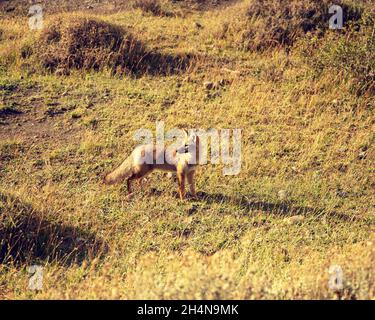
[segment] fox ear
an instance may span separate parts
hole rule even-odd
[[[185,129],[183,129],[183,131],[186,139],[187,138],[188,138],[189,135],[187,130]]]

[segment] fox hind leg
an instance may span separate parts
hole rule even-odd
[[[133,173],[127,180],[128,197],[129,196],[131,196],[133,192],[132,190],[132,186],[131,185],[133,180],[137,180],[142,178],[143,177],[150,171],[148,167],[146,169],[146,167],[144,168],[139,168],[133,172]]]
[[[188,173],[187,177],[190,189],[191,196],[194,198],[196,198],[197,197],[195,187],[194,175],[195,173],[196,172],[192,171]]]
[[[131,181],[134,179],[133,176],[127,179],[127,185],[128,195],[131,195],[132,194]]]

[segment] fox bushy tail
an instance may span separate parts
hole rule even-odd
[[[132,156],[130,156],[116,169],[112,172],[108,174],[104,177],[104,183],[110,185],[122,182],[123,181],[131,176],[133,172],[133,161]]]

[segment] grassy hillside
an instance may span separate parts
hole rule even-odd
[[[0,299],[132,298],[147,299],[281,299],[360,299],[375,298],[375,225],[374,134],[375,124],[374,11],[369,1],[344,2],[353,13],[342,31],[327,30],[328,22],[307,30],[302,27],[323,18],[320,9],[306,17],[302,8],[294,8],[293,25],[279,19],[278,33],[259,27],[267,23],[268,15],[257,13],[256,9],[263,1],[207,1],[203,4],[160,1],[162,13],[145,10],[144,5],[111,6],[111,1],[104,2],[109,8],[74,7],[75,13],[62,13],[47,2],[44,29],[40,31],[28,30],[26,1],[15,1],[12,9],[1,4],[0,34]],[[126,199],[126,186],[105,187],[101,183],[101,177],[120,163],[138,143],[131,138],[138,128],[155,129],[155,121],[164,121],[167,128],[242,128],[242,170],[238,176],[223,176],[222,165],[205,165],[198,169],[197,180],[198,200],[179,201],[175,181],[162,173],[153,173],[142,186],[135,185],[135,198]],[[35,264],[44,266],[43,291],[28,291],[28,267]],[[329,289],[330,269],[334,265],[341,266],[345,278],[342,290]],[[122,41],[130,34],[142,48],[131,56]],[[82,21],[94,21],[96,33],[84,32]],[[100,37],[102,27],[115,38]],[[214,82],[213,89],[207,89],[205,82]],[[309,1],[307,5],[314,8],[318,1]],[[268,0],[268,13],[275,9]],[[148,59],[139,59],[139,52]],[[66,1],[67,8],[75,2]]]

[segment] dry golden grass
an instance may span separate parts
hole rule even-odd
[[[84,17],[63,17],[60,19],[54,19],[47,24],[41,34],[38,43],[39,47],[36,52],[37,59],[41,59],[43,68],[54,71],[58,69],[62,69],[66,72],[72,69],[86,69],[103,70],[105,67],[110,68],[115,72],[118,70],[124,72],[134,72],[138,69],[142,69],[142,61],[148,54],[143,44],[122,28],[108,23]]]
[[[32,61],[39,56],[21,54],[25,48],[34,46],[40,35],[28,31],[25,21],[15,17],[0,21],[0,98],[0,298],[5,299],[140,299],[374,299],[375,232],[374,225],[374,96],[368,88],[363,95],[352,87],[361,67],[355,59],[348,66],[356,72],[338,70],[338,65],[321,71],[315,62],[322,53],[328,63],[332,57],[329,48],[345,47],[345,34],[327,34],[317,39],[301,36],[288,53],[279,47],[259,53],[238,49],[239,35],[233,22],[245,16],[251,1],[244,1],[214,10],[195,11],[185,16],[147,16],[137,9],[111,14],[79,15],[127,30],[153,53],[176,57],[190,53],[197,57],[190,68],[164,74],[147,72],[135,77],[113,73],[105,68],[98,70],[69,69],[69,76],[46,72]],[[118,165],[137,143],[131,137],[138,128],[154,128],[157,120],[165,121],[166,128],[243,128],[242,171],[237,177],[222,176],[222,165],[200,167],[197,180],[199,201],[179,201],[175,194],[176,184],[161,173],[153,174],[143,187],[135,186],[136,194],[132,200],[125,199],[126,189],[122,186],[107,188],[100,183],[102,174]],[[27,267],[35,264],[44,266],[43,291],[29,291]],[[338,265],[343,269],[344,285],[340,291],[328,287],[331,265]],[[355,48],[364,46],[360,32],[353,39],[353,52],[367,58],[370,53]],[[206,81],[225,84],[207,90],[202,84]],[[366,82],[371,83],[373,67],[369,58]],[[370,24],[363,36],[372,39],[373,31]],[[63,15],[63,24],[71,18]],[[334,51],[344,58],[345,53]],[[306,59],[307,51],[313,59]]]
[[[83,15],[62,15],[48,22],[39,36],[34,47],[27,44],[23,47],[23,57],[29,58],[29,62],[49,71],[67,75],[71,70],[78,69],[99,71],[108,70],[113,74],[122,75],[138,75],[146,73],[155,74],[177,72],[187,68],[190,63],[188,55],[183,56],[159,53],[149,49],[140,41],[135,38],[128,30],[93,17],[89,18]]]

